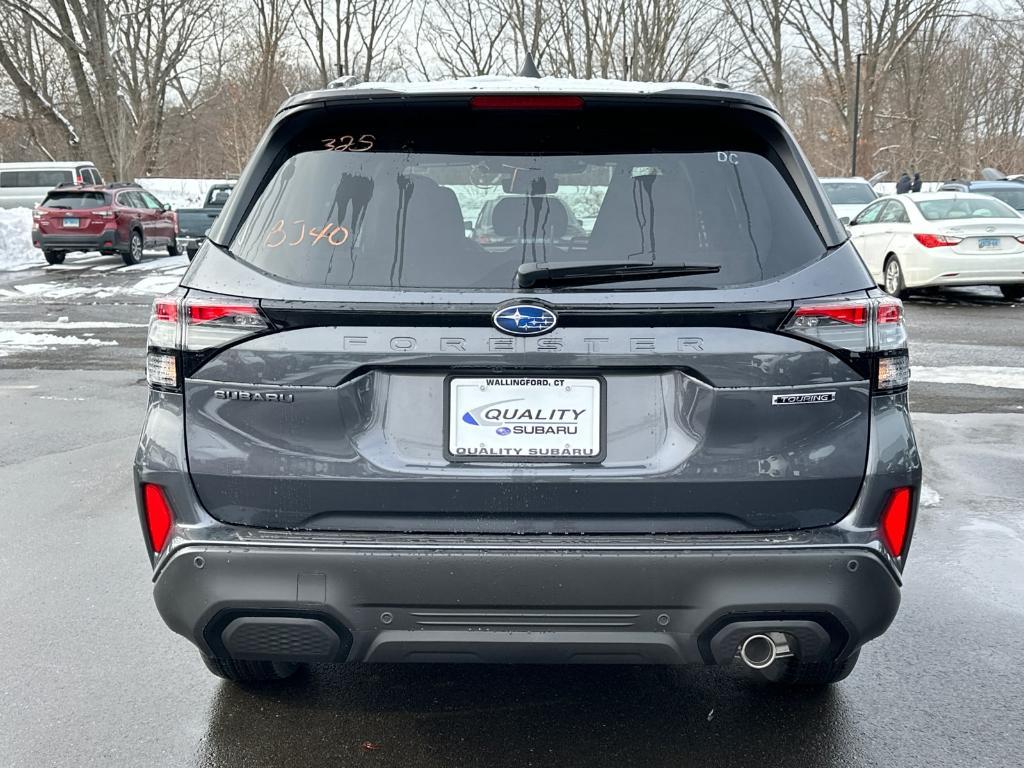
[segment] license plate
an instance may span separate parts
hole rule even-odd
[[[992,237],[988,238],[978,238],[979,249],[1000,248],[1000,238],[996,237]]]
[[[65,228],[78,228],[80,224],[79,218],[75,218],[64,218],[62,225]]]
[[[604,458],[603,381],[598,378],[567,378],[552,376],[511,376],[507,377],[455,377],[448,379],[446,457],[452,461],[579,462],[598,462]]]

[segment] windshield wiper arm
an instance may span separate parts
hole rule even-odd
[[[517,284],[521,289],[542,286],[587,285],[612,282],[653,279],[718,273],[722,268],[718,265],[657,265],[649,262],[575,261],[559,262],[527,262],[519,266],[516,277]]]

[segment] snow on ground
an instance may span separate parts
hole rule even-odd
[[[207,192],[210,186],[217,183],[234,183],[234,179],[196,179],[151,177],[149,178],[138,178],[134,181],[156,196],[163,203],[168,203],[173,209],[184,208],[201,208]]]
[[[72,335],[66,336],[60,336],[49,333],[27,333],[14,330],[0,329],[0,357],[6,357],[13,353],[28,351],[37,351],[42,349],[51,350],[61,346],[115,346],[119,343],[115,340],[106,340],[94,338],[86,338]]]
[[[933,488],[927,484],[923,484],[920,493],[920,499],[919,503],[922,508],[930,508],[938,506],[941,502],[942,498],[940,494]]]
[[[15,208],[13,209],[0,209],[0,271],[27,269],[45,264],[41,251],[33,247],[31,239],[31,229],[32,225],[31,208]]]
[[[134,323],[114,321],[71,321],[66,317],[62,317],[55,321],[32,320],[24,321],[0,321],[0,330],[20,330],[25,331],[86,329],[137,328],[146,328],[146,323]]]
[[[1018,389],[1024,389],[1024,368],[995,366],[953,366],[933,367],[913,366],[912,371],[912,381],[946,384],[966,384],[990,387]]]
[[[5,288],[0,288],[0,297],[15,299],[50,300],[64,301],[74,299],[105,299],[120,296],[154,296],[174,290],[180,284],[180,274],[171,274],[146,277],[130,285],[102,285],[61,282],[45,282],[20,284]]]

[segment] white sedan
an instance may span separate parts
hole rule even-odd
[[[907,194],[880,198],[869,205],[849,224],[851,239],[876,281],[890,294],[901,297],[909,289],[923,287],[978,285],[998,285],[1006,298],[1024,299],[1024,217],[1001,201],[987,195],[952,192]]]

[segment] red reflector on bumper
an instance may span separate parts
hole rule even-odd
[[[161,552],[165,544],[173,522],[172,512],[161,487],[150,484],[143,484],[144,507],[151,549],[155,553]]]
[[[891,492],[890,496],[881,516],[881,529],[883,540],[890,551],[895,557],[900,557],[904,550],[910,522],[911,500],[912,488],[898,488]]]

